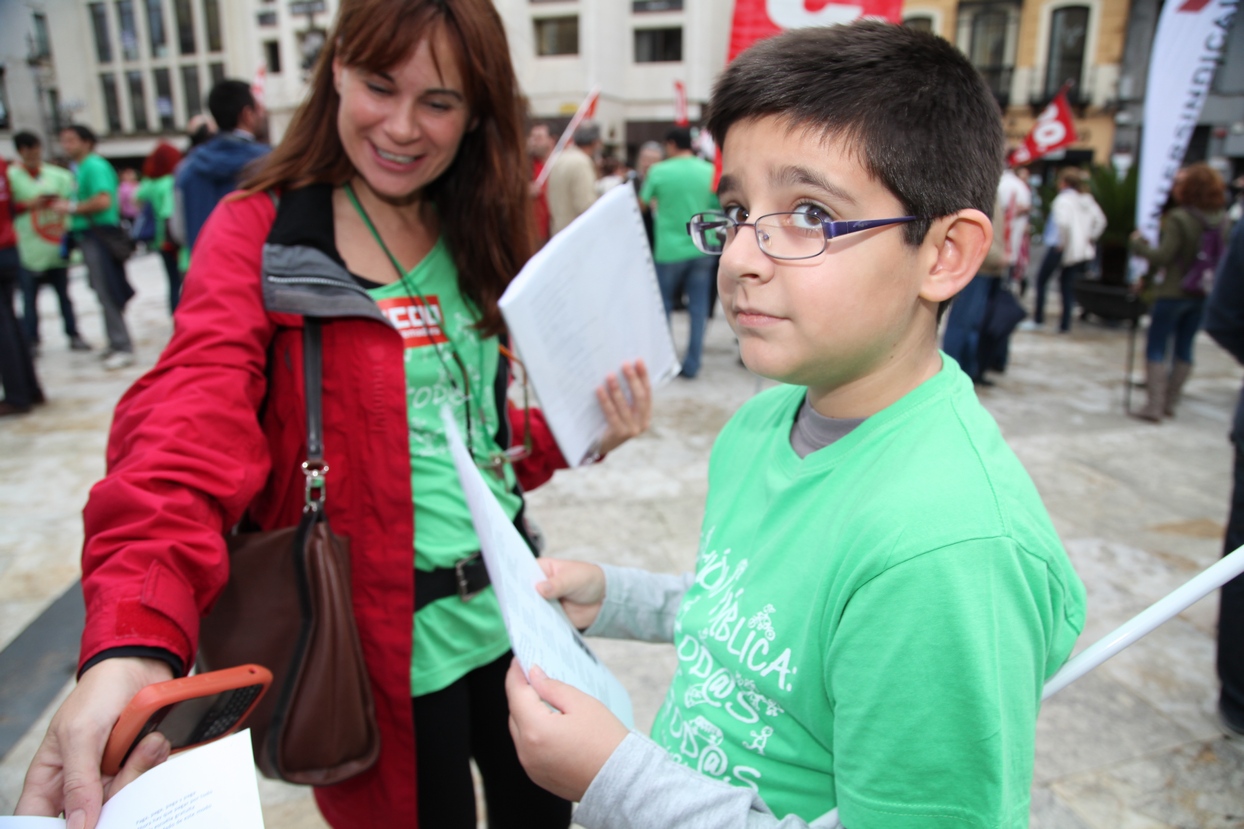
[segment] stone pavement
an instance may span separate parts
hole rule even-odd
[[[980,395],[1035,480],[1089,594],[1089,617],[1083,648],[1218,558],[1231,481],[1231,451],[1226,435],[1242,371],[1205,336],[1198,344],[1198,364],[1178,419],[1155,427],[1130,419],[1122,411],[1126,330],[1079,322],[1070,336],[1024,331],[1014,337],[1011,369]],[[1040,715],[1031,827],[1042,829],[1244,828],[1244,744],[1223,739],[1214,720],[1214,640],[1217,599],[1211,596],[1048,702]],[[138,342],[139,366],[114,374],[105,373],[94,356],[67,352],[50,292],[41,298],[45,344],[38,366],[50,402],[30,416],[0,421],[0,649],[5,647],[75,581],[81,536],[80,510],[91,485],[102,473],[106,431],[114,401],[155,357],[170,333],[160,261],[148,256],[130,263],[139,294],[128,314]],[[715,434],[738,406],[764,385],[738,365],[730,332],[719,317],[710,324],[703,373],[694,381],[677,381],[658,393],[652,430],[595,467],[562,474],[529,496],[530,513],[541,526],[552,554],[677,571],[693,566],[709,451]],[[676,661],[668,646],[599,641],[593,644],[632,693],[639,727],[650,725]],[[261,789],[270,828],[324,827],[305,791],[264,781]],[[0,759],[0,814],[12,813],[22,775],[59,697],[52,692],[45,715]],[[101,339],[95,300],[77,275],[72,287],[88,338]],[[0,698],[0,726],[18,701]],[[675,318],[679,343],[685,336],[685,318]]]

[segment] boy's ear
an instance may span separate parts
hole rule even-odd
[[[936,257],[924,278],[920,294],[923,299],[938,303],[948,300],[958,294],[978,272],[993,241],[993,227],[987,215],[977,209],[965,209],[936,220],[926,236],[924,244],[932,248],[930,252]]]

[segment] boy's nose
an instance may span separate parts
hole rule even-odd
[[[760,249],[757,236],[752,227],[739,228],[735,236],[724,249],[719,260],[719,272],[729,279],[738,281],[750,279],[765,282],[772,278],[774,271],[774,261]]]

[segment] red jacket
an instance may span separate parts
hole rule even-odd
[[[109,441],[106,477],[93,488],[84,513],[83,587],[87,611],[81,661],[117,647],[157,647],[193,664],[200,621],[229,577],[223,534],[247,513],[263,530],[296,524],[303,506],[305,430],[301,335],[302,313],[324,318],[323,401],[328,517],[335,532],[351,539],[355,610],[383,740],[379,763],[361,776],[315,792],[322,812],[333,827],[410,826],[416,825],[414,739],[409,688],[413,603],[413,515],[402,338],[344,269],[333,242],[329,187],[313,187],[285,194],[278,220],[272,200],[263,194],[222,202],[204,228],[176,315],[173,337],[157,364],[118,403]],[[533,412],[534,455],[516,469],[523,487],[537,486],[565,465],[542,418]],[[521,430],[521,411],[510,406],[507,426]]]
[[[16,247],[17,239],[14,223],[14,216],[16,212],[16,205],[13,200],[8,178],[8,164],[0,157],[0,250]]]

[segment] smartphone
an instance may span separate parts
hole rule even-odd
[[[157,730],[168,739],[174,753],[226,736],[239,728],[262,697],[273,679],[270,670],[258,665],[249,664],[153,684],[139,691],[122,712],[110,735],[103,756],[101,769],[104,774],[116,774],[137,744],[150,733]]]

